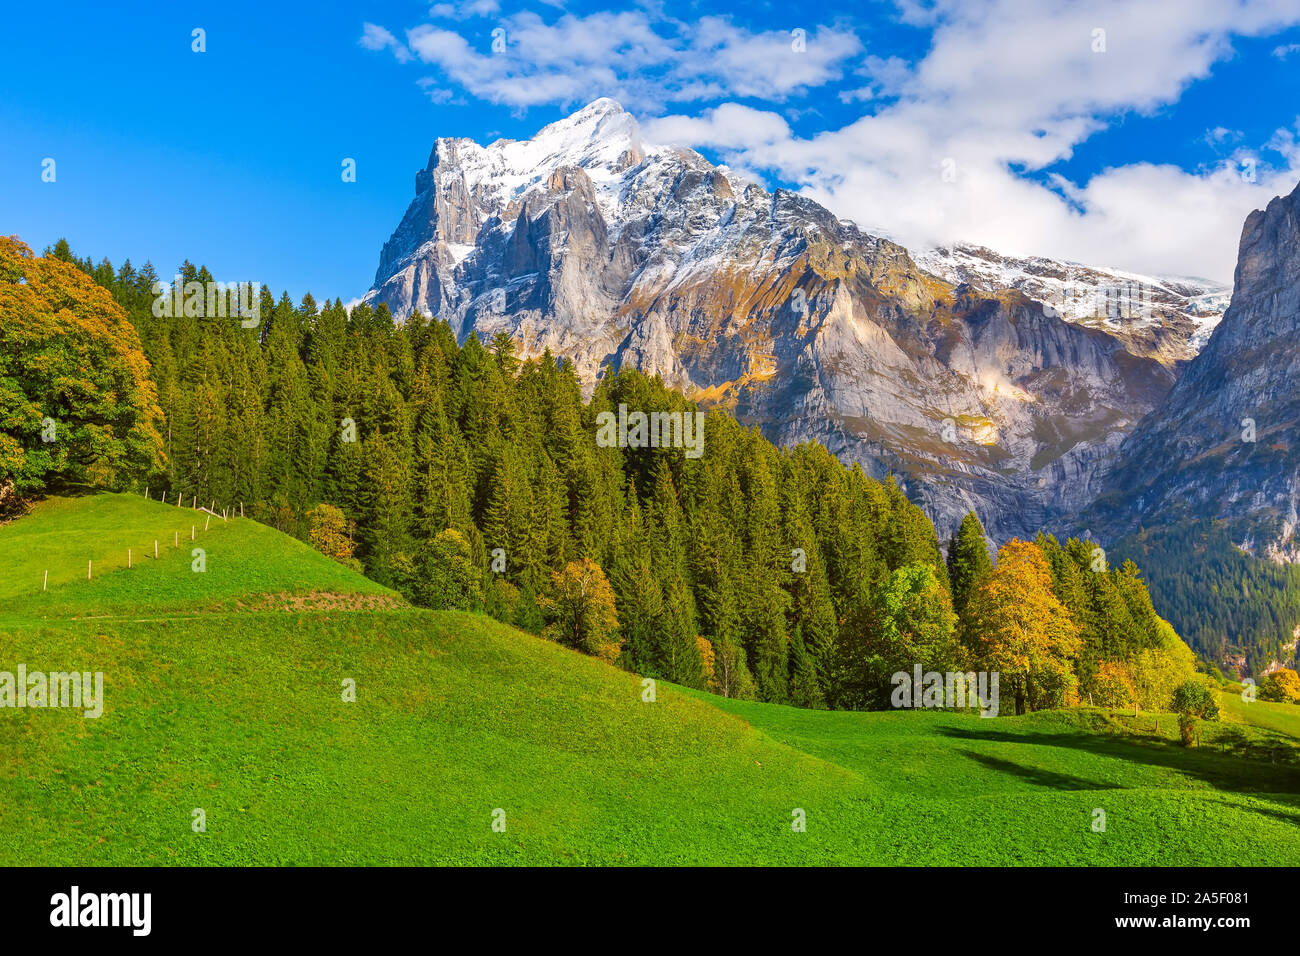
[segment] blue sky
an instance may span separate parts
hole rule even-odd
[[[380,250],[412,197],[414,176],[438,135],[522,138],[598,96],[613,96],[638,117],[647,140],[680,142],[772,183],[802,189],[844,216],[912,243],[969,239],[1012,252],[1037,252],[1125,268],[1229,278],[1242,217],[1300,179],[1300,5],[1291,0],[1076,3],[1068,0],[978,0],[845,5],[656,3],[610,11],[594,3],[510,4],[507,0],[474,0],[462,4],[374,3],[304,5],[293,13],[267,3],[14,5],[0,43],[7,79],[0,100],[0,228],[39,249],[65,235],[80,254],[152,262],[166,276],[185,258],[208,264],[218,279],[265,282],[276,291],[353,299],[370,287]],[[356,160],[357,182],[342,182],[343,159]],[[192,52],[194,28],[206,30],[206,53]],[[46,157],[55,160],[55,182],[40,178]]]

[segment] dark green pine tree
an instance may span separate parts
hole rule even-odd
[[[953,609],[963,620],[969,598],[975,590],[992,572],[992,565],[982,524],[974,512],[969,512],[963,519],[957,531],[950,538],[947,559],[947,566],[951,592]]]
[[[940,580],[948,587],[947,571],[933,526],[921,509],[907,498],[901,486],[890,476],[884,487],[890,506],[890,514],[885,535],[886,543],[886,554],[891,571],[910,564],[924,564],[934,569]]]
[[[746,503],[745,544],[746,583],[743,587],[746,642],[750,665],[760,698],[767,701],[780,702],[788,699],[790,654],[787,618],[791,603],[789,594],[780,586],[781,568],[789,552],[783,553],[778,501],[769,459],[771,447],[754,432],[747,442],[748,454],[741,466]]]
[[[821,708],[825,706],[825,699],[820,678],[812,656],[805,647],[801,626],[797,624],[790,638],[790,664],[790,699],[793,704],[808,708]]]
[[[728,647],[742,647],[744,632],[740,593],[740,579],[743,574],[743,549],[737,521],[738,507],[732,504],[740,499],[740,490],[735,475],[726,462],[725,451],[719,449],[705,457],[705,468],[689,535],[691,564],[703,632],[719,644],[725,642]]]
[[[409,475],[401,459],[385,436],[377,435],[365,441],[365,495],[366,503],[362,539],[365,546],[364,558],[368,574],[382,583],[398,589],[409,588],[414,571],[414,543],[411,538],[412,506]]]
[[[493,335],[488,348],[503,375],[513,378],[519,364],[516,356],[517,346],[515,340],[508,332],[500,331]]]
[[[703,665],[696,640],[697,628],[694,598],[686,578],[686,558],[682,539],[684,520],[666,455],[661,453],[655,470],[654,491],[646,510],[652,571],[663,596],[661,611],[657,624],[655,659],[659,669],[669,680],[697,687],[703,685]]]
[[[529,551],[529,542],[533,503],[529,479],[519,459],[520,455],[513,446],[503,445],[485,490],[485,502],[480,523],[486,548],[490,551],[500,548],[505,552],[507,579],[520,586],[526,586],[535,593],[544,583],[541,556]]]
[[[615,591],[619,631],[624,643],[623,662],[630,670],[652,677],[664,678],[668,675],[660,670],[658,649],[660,621],[664,610],[662,590],[653,570],[648,535],[643,522],[641,507],[633,488],[620,518],[620,545],[610,578]]]
[[[1142,579],[1138,566],[1130,559],[1125,559],[1115,576],[1115,583],[1125,603],[1134,626],[1134,631],[1125,652],[1126,658],[1131,659],[1143,650],[1160,645],[1159,625],[1160,619],[1154,608],[1146,584]]]
[[[796,471],[785,476],[783,487],[784,508],[783,513],[785,548],[791,558],[784,573],[785,587],[791,597],[791,657],[792,699],[804,706],[821,706],[831,689],[833,656],[838,627],[820,545],[807,514],[808,503],[803,498],[809,486],[803,481],[804,475]],[[799,668],[811,667],[814,687],[809,688],[799,674]]]

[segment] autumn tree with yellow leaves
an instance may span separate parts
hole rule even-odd
[[[1094,682],[1094,703],[1099,706],[1109,708],[1125,708],[1133,705],[1138,698],[1138,692],[1131,668],[1122,661],[1101,661],[1098,665]]]
[[[163,467],[163,415],[138,334],[120,305],[77,266],[51,257],[38,257],[15,237],[0,238],[0,508],[31,492],[69,488],[122,489]]]
[[[1053,592],[1050,570],[1044,554],[1036,544],[1015,539],[1000,548],[996,567],[972,594],[969,605],[977,664],[1000,674],[1000,683],[1014,694],[1017,714],[1023,714],[1027,708],[1059,705],[1066,698],[1074,677],[1072,664],[1081,647],[1078,627]]]
[[[354,556],[356,525],[338,508],[327,503],[321,503],[306,513],[309,523],[308,540],[316,550],[342,564],[359,571],[361,566]]]
[[[562,570],[554,573],[552,592],[538,601],[548,621],[543,636],[610,662],[617,660],[623,646],[618,634],[618,623],[613,589],[600,566],[587,557],[568,563]]]
[[[1265,677],[1259,684],[1259,698],[1266,701],[1293,703],[1300,703],[1300,677],[1295,670],[1286,668],[1279,668]]]

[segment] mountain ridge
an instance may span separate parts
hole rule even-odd
[[[399,319],[415,311],[447,318],[460,337],[508,332],[526,357],[549,352],[570,359],[588,389],[608,366],[638,368],[688,392],[704,405],[721,404],[783,445],[814,438],[874,474],[901,473],[944,534],[975,509],[994,536],[1027,535],[1062,520],[1098,495],[1105,468],[1126,433],[1164,397],[1191,354],[1192,323],[1153,329],[1130,321],[1089,325],[1017,289],[988,287],[974,276],[937,276],[897,242],[865,233],[799,193],[768,189],[687,149],[644,143],[635,120],[613,101],[602,98],[528,139],[482,145],[440,138],[416,180],[416,195],[382,253],[368,303],[384,302]],[[1186,297],[1152,304],[1172,317]]]
[[[1245,550],[1288,563],[1300,560],[1300,465],[1291,436],[1300,420],[1300,392],[1293,384],[1300,375],[1300,184],[1288,195],[1274,198],[1265,209],[1252,212],[1243,224],[1231,306],[1203,350],[1187,368],[1163,404],[1127,437],[1103,496],[1088,516],[1112,534],[1132,530],[1158,512],[1166,522],[1206,516],[1230,522]]]

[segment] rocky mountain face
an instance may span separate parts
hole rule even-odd
[[[983,290],[1015,289],[1057,311],[1065,320],[1104,330],[1121,339],[1130,352],[1153,357],[1172,368],[1191,360],[1203,347],[1228,306],[1232,287],[1200,278],[1151,276],[1040,257],[1011,257],[969,243],[950,246],[916,250],[913,257],[922,268],[953,283],[964,283]]]
[[[1146,524],[1210,517],[1228,521],[1239,543],[1258,556],[1290,561],[1300,560],[1297,509],[1300,498],[1300,445],[1296,434],[1300,419],[1300,357],[1300,186],[1288,196],[1274,199],[1265,210],[1252,213],[1243,226],[1231,305],[1202,352],[1191,362],[1167,398],[1123,443],[1116,467],[1105,483],[1105,494],[1085,517],[1105,533],[1118,534]]]
[[[814,202],[780,189],[771,192],[688,149],[642,143],[636,122],[614,102],[600,99],[526,141],[500,141],[484,147],[465,139],[440,139],[415,181],[416,196],[383,252],[368,302],[384,302],[401,319],[416,310],[448,319],[461,336],[509,331],[526,357],[549,351],[569,358],[589,388],[607,365],[636,367],[682,389],[706,407],[721,404],[783,445],[814,438],[876,475],[899,474],[945,535],[972,509],[996,538],[1030,534],[1093,501],[1126,434],[1163,400],[1195,347],[1198,307],[1212,314],[1209,285],[1164,285],[1156,319],[1128,312],[1099,323],[1033,298],[1051,283],[1066,283],[1045,260],[1023,260],[1024,286],[995,280],[978,266],[982,252],[965,247],[918,261],[904,247],[861,231]]]

